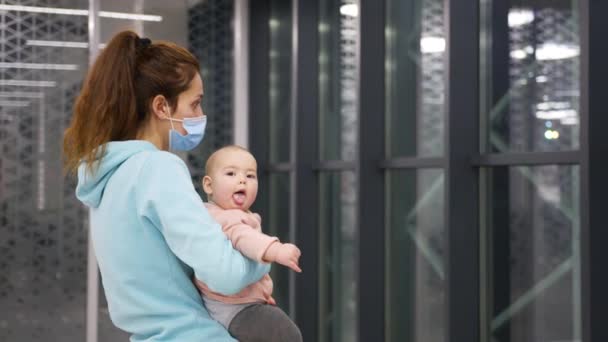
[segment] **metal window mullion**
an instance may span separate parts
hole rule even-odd
[[[394,158],[383,160],[379,162],[379,168],[386,169],[413,169],[436,168],[442,168],[445,164],[445,159],[440,157],[397,157],[399,158]]]
[[[249,147],[249,134],[248,130],[249,124],[249,88],[250,84],[248,79],[249,73],[249,0],[240,0],[234,2],[234,49],[233,66],[234,70],[233,77],[233,91],[234,95],[233,100],[233,121],[234,143],[244,147]]]
[[[293,0],[292,53],[292,79],[291,161],[294,166],[290,179],[291,198],[290,227],[297,243],[303,252],[300,263],[304,272],[296,276],[296,280],[292,284],[293,302],[295,309],[295,319],[306,341],[317,341],[319,332],[319,254],[319,210],[318,206],[319,194],[319,176],[313,169],[313,164],[318,160],[318,75],[319,71],[318,60],[318,32],[319,0]]]
[[[358,53],[359,78],[358,82],[359,106],[358,133],[358,159],[356,165],[358,192],[357,196],[358,206],[357,212],[358,236],[357,274],[358,284],[358,341],[385,341],[385,305],[384,301],[385,281],[385,203],[385,171],[379,167],[385,155],[385,116],[384,112],[385,92],[385,1],[365,1],[359,0],[360,11]]]
[[[605,322],[606,312],[608,305],[608,275],[605,271],[605,262],[608,258],[608,230],[604,229],[608,218],[606,207],[606,195],[608,191],[608,164],[605,159],[608,154],[608,141],[605,135],[605,127],[608,127],[608,118],[605,114],[605,83],[608,78],[608,47],[605,43],[605,35],[608,30],[608,22],[605,18],[608,8],[608,2],[601,0],[581,0],[578,5],[579,10],[580,36],[581,45],[580,52],[581,101],[580,105],[581,154],[580,177],[580,206],[581,224],[580,228],[582,324],[582,342],[601,342],[608,341],[608,326]]]
[[[475,155],[472,158],[472,165],[478,167],[512,166],[515,165],[532,165],[536,166],[543,165],[571,165],[580,163],[580,153],[577,151],[562,151],[560,152],[526,152],[516,153],[516,152]]]
[[[98,323],[99,301],[99,270],[96,258],[92,244],[91,231],[90,209],[88,212],[88,243],[87,266],[87,282],[86,317],[86,342],[98,342]],[[99,18],[100,0],[89,0],[88,32],[89,38],[89,65],[92,66],[99,52],[100,34],[100,22]]]
[[[446,31],[446,69],[447,73],[446,88],[445,152],[445,223],[447,238],[445,261],[447,267],[446,278],[446,342],[478,342],[480,334],[479,261],[479,227],[478,170],[471,166],[471,156],[479,152],[479,109],[479,69],[479,0],[444,0]]]

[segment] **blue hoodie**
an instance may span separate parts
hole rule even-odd
[[[202,300],[192,283],[193,274],[204,282],[214,291],[228,295],[236,293],[248,285],[257,281],[269,271],[269,266],[256,263],[244,257],[234,249],[218,225],[209,215],[193,186],[190,174],[184,162],[173,154],[159,150],[151,143],[143,141],[108,142],[106,154],[92,175],[81,165],[78,174],[77,198],[90,208],[91,234],[113,323],[118,327],[132,334],[131,341],[169,342],[234,341],[222,326],[210,318],[202,304]]]

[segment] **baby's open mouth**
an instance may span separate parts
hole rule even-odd
[[[246,192],[243,190],[242,190],[234,193],[232,197],[234,201],[237,205],[243,205],[245,201],[246,197]]]

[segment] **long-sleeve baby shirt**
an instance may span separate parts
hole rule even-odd
[[[232,243],[234,248],[239,251],[245,256],[257,262],[264,263],[263,256],[270,245],[278,240],[278,238],[269,236],[263,233],[261,229],[261,219],[259,215],[255,213],[247,213],[250,217],[252,222],[257,223],[253,226],[242,221],[242,211],[235,209],[225,210],[214,204],[210,203],[204,203],[209,213],[221,226],[223,231]],[[241,304],[261,302],[275,303],[271,296],[273,289],[273,283],[270,277],[266,274],[257,282],[250,285],[235,295],[223,295],[209,289],[207,285],[198,279],[195,279],[195,283],[205,299],[211,299],[215,301],[231,304]]]

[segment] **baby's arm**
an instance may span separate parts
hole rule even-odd
[[[283,244],[275,237],[268,236],[261,231],[259,214],[247,214],[239,210],[210,210],[215,219],[222,224],[223,231],[232,243],[235,249],[239,250],[244,255],[259,262],[275,262],[291,268],[297,272],[302,272],[298,266],[298,262],[301,252],[294,244]]]
[[[298,264],[301,253],[298,247],[292,244],[288,243],[281,243],[277,241],[269,246],[264,255],[263,260],[270,262],[275,262],[290,268],[299,273],[302,272]]]

